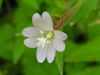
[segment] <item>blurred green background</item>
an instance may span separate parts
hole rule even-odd
[[[0,75],[100,75],[100,0],[0,0]],[[57,52],[55,61],[51,64],[49,64],[46,60],[44,63],[40,64],[37,62],[36,57],[36,49],[30,49],[24,46],[23,42],[25,38],[26,37],[23,37],[21,33],[24,28],[32,25],[32,15],[37,12],[41,14],[44,11],[48,11],[51,15],[53,19],[54,22],[58,20],[60,18],[64,17],[70,13],[72,14],[68,17],[68,18],[63,24],[64,26],[60,29],[63,31],[67,34],[68,34],[68,40],[65,41],[66,45],[66,49],[65,49],[64,53],[59,53]]]

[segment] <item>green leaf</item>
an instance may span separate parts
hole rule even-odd
[[[22,56],[24,54],[25,50],[24,41],[23,43],[24,39],[20,36],[18,37],[17,35],[16,40],[14,45],[13,56],[13,63],[16,64]]]
[[[88,29],[88,33],[89,39],[92,39],[90,40],[97,38],[95,37],[99,37],[100,35],[100,24],[95,24],[91,25]]]
[[[17,8],[13,15],[16,22],[16,30],[15,28],[16,33],[17,33],[21,34],[22,30],[26,27],[30,26],[32,23],[32,19],[31,21],[32,17],[26,17],[29,15],[26,15],[22,8]]]
[[[64,52],[64,61],[67,62],[69,61],[66,61],[67,57],[69,57],[71,53],[72,53],[77,49],[80,47],[80,46],[76,44],[70,40],[66,40],[65,42],[66,46],[66,48]]]
[[[100,45],[99,47],[100,43],[100,37],[97,38],[91,41],[86,44],[80,45],[80,47],[76,49],[74,49],[74,52],[72,49],[70,53],[69,51],[67,58],[66,56],[65,60],[71,62],[69,61],[73,62],[72,61],[76,62],[81,61],[95,61],[93,60],[98,61],[100,61]]]
[[[98,64],[97,64],[93,66],[91,66],[87,65],[93,63],[91,62],[70,62],[72,63],[67,63],[67,65],[65,65],[65,70],[68,75],[95,75],[93,74],[98,75],[100,74],[100,73],[99,69],[100,71],[100,65]]]
[[[41,1],[37,0],[39,1],[35,0],[29,0],[31,1],[27,0],[22,0],[23,2],[31,6],[36,9],[39,9],[39,2]]]
[[[24,39],[22,36],[22,34],[21,34],[24,28],[25,27],[29,27],[27,25],[30,23],[26,16],[22,10],[22,8],[18,8],[18,10],[17,8],[14,14],[15,20],[16,20],[16,24],[15,33],[16,31],[15,36],[15,41],[13,49],[14,49],[13,52],[13,63],[16,64],[22,56],[24,53],[25,52]],[[20,14],[20,15],[19,16],[19,14]]]
[[[49,1],[45,0],[46,5],[47,3],[47,8],[46,9],[52,16],[52,17],[56,18],[54,17],[61,17],[62,16],[61,13],[66,9],[67,5],[67,1],[55,0],[47,0]],[[59,10],[60,10],[60,11],[59,12]]]
[[[98,1],[98,0],[93,1],[95,0],[81,0],[79,4],[77,12],[75,9],[76,12],[72,15],[72,18],[71,16],[70,21],[78,22],[79,20],[83,20],[83,18],[86,18],[92,10],[96,8]]]
[[[74,73],[82,71],[87,68],[87,64],[86,63],[88,62],[66,62],[64,68],[65,73],[67,73],[69,75],[74,74]]]
[[[12,24],[5,24],[2,26],[0,26],[1,30],[0,28],[0,36],[1,34],[0,39],[0,57],[2,57],[2,58],[11,60],[12,58],[12,53],[13,47],[12,49],[13,40],[12,39],[14,38],[12,38],[14,34],[14,31],[11,25]]]
[[[3,0],[0,0],[0,11],[2,7]]]
[[[0,71],[0,75],[4,75],[1,69]]]
[[[59,73],[56,66],[56,63],[51,63],[51,64],[47,62],[46,63],[46,59],[44,63],[42,63],[42,64],[37,62],[36,55],[36,49],[31,49],[27,48],[25,54],[24,53],[24,58],[22,59],[22,63],[24,67],[23,71],[24,69],[24,74],[27,75],[50,75],[48,74],[53,75],[59,75]]]
[[[56,56],[56,62],[60,75],[63,75],[63,53],[57,53]]]
[[[85,70],[73,72],[70,74],[68,75],[95,75],[93,74],[98,75],[100,74],[100,66],[96,66],[98,67],[91,67],[93,68],[89,67],[91,68],[86,68]]]

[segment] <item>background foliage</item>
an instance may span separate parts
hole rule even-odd
[[[99,75],[100,73],[100,1],[98,0],[0,0],[0,75],[50,75],[48,74],[53,75]],[[49,64],[46,60],[43,64],[39,64],[36,59],[36,49],[30,49],[24,46],[23,43],[24,38],[21,33],[23,29],[24,28],[29,26],[32,25],[32,16],[35,12],[39,12],[40,14],[44,11],[48,11],[51,15],[53,19],[54,22],[60,18],[64,17],[67,15],[69,15],[68,20],[67,18],[63,24],[62,30],[67,34],[68,34],[68,40],[65,41],[66,45],[66,49],[65,49],[64,53],[58,53],[57,52],[55,61],[51,64]],[[69,14],[70,12],[70,16]]]

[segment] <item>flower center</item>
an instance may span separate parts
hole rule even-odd
[[[54,32],[52,31],[40,31],[40,36],[41,37],[37,38],[38,42],[37,45],[41,45],[44,49],[44,47],[47,43],[51,43],[54,37]]]

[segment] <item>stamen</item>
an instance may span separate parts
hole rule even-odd
[[[38,43],[37,44],[38,46],[41,45],[43,49],[47,43],[51,43],[52,40],[54,36],[54,33],[51,31],[40,31],[41,36],[38,38],[37,37]]]

